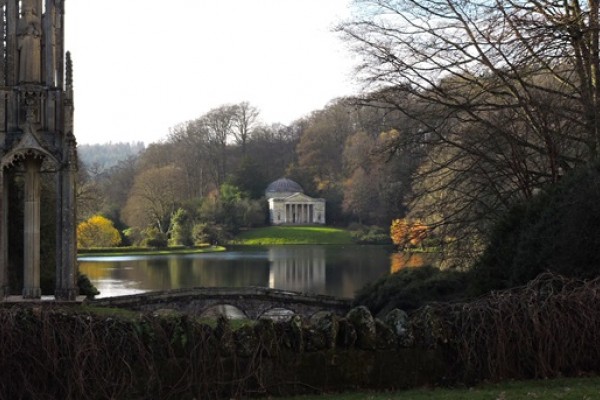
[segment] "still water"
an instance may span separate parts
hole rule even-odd
[[[101,293],[98,297],[107,297],[160,290],[197,287],[233,287],[256,286],[349,298],[354,297],[355,292],[366,284],[405,266],[412,266],[411,261],[403,259],[388,246],[334,246],[305,245],[299,246],[243,247],[232,248],[225,252],[182,255],[158,256],[80,257],[80,271],[86,274]]]

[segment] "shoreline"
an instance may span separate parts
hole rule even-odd
[[[194,254],[218,252],[222,252],[227,249],[223,246],[205,246],[207,247],[185,248],[175,248],[171,249],[167,248],[163,249],[137,249],[125,250],[128,248],[114,248],[114,251],[109,249],[103,249],[93,250],[87,249],[78,251],[77,258],[96,257],[128,256],[153,256],[186,254]]]

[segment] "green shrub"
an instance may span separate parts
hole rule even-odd
[[[356,305],[363,305],[367,307],[375,314],[383,315],[395,308],[407,311],[416,309],[430,302],[440,302],[462,300],[467,287],[467,274],[463,272],[445,270],[443,271],[431,266],[425,266],[416,268],[407,268],[385,277],[363,288],[356,294],[355,301]]]
[[[187,211],[180,207],[173,216],[172,221],[171,236],[168,242],[170,246],[189,246],[193,245],[192,228],[193,222]]]
[[[147,247],[156,248],[166,248],[168,245],[168,241],[166,235],[167,234],[161,234],[161,235],[157,237],[149,238],[145,241],[145,243]]]
[[[199,223],[193,226],[192,233],[195,245],[210,244],[226,243],[230,239],[230,235],[226,228],[223,225],[210,223]]]
[[[159,231],[156,227],[152,227],[142,231],[145,238],[142,244],[143,246],[155,248],[164,248],[168,246],[168,238],[166,234]]]
[[[97,295],[101,294],[100,293],[97,288],[93,285],[87,275],[78,273],[77,280],[77,285],[79,289],[79,294],[84,295],[89,298],[92,299]]]
[[[492,233],[490,242],[483,255],[472,268],[473,283],[472,292],[477,295],[493,290],[520,286],[546,271],[570,277],[588,279],[600,275],[600,194],[600,170],[599,165],[576,171],[567,176],[558,184],[539,194],[529,202],[515,206],[496,226]]]
[[[392,244],[392,241],[387,230],[380,227],[374,225],[370,226],[363,225],[356,223],[351,223],[348,228],[353,241],[359,244]]]

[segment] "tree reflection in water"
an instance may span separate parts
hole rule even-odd
[[[139,292],[196,287],[235,287],[256,286],[349,298],[353,297],[355,292],[366,284],[390,272],[390,257],[392,249],[384,246],[328,246],[305,245],[299,246],[244,247],[232,248],[228,252],[164,256],[97,257],[80,258],[80,272],[87,274],[92,282],[101,292],[100,298]]]

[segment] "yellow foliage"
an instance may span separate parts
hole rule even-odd
[[[399,131],[395,129],[390,129],[392,130],[381,132],[379,135],[379,139],[380,143],[386,144],[399,139],[400,135]]]
[[[77,242],[78,248],[103,247],[111,247],[118,246],[121,242],[121,237],[118,230],[113,225],[112,221],[100,215],[94,215],[87,220],[79,224],[77,228]]]
[[[328,189],[332,184],[331,180],[329,179],[324,179],[326,178],[321,179],[317,177],[315,177],[314,180],[318,191],[324,191]]]

